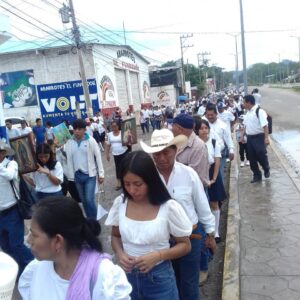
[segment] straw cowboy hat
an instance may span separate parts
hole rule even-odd
[[[152,134],[151,139],[150,146],[149,146],[141,140],[140,144],[142,149],[147,153],[154,153],[159,152],[170,146],[174,145],[178,148],[182,147],[185,143],[186,145],[188,138],[184,135],[179,135],[175,137],[171,131],[167,129],[163,129],[159,130],[155,130]]]
[[[1,140],[0,141],[0,151],[6,151],[6,155],[10,156],[15,154],[14,150],[11,147]]]

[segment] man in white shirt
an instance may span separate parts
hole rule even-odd
[[[5,121],[6,127],[6,131],[7,139],[9,140],[13,138],[17,137],[21,135],[19,130],[15,128],[12,128],[12,120],[8,119]]]
[[[259,93],[259,91],[256,87],[254,90],[253,88],[252,95],[254,96],[255,100],[255,104],[259,106],[261,106],[262,102],[262,97]]]
[[[270,168],[268,159],[266,146],[269,144],[269,139],[268,124],[267,115],[265,111],[255,104],[255,99],[253,95],[246,95],[244,98],[244,106],[248,111],[245,116],[244,120],[245,130],[247,137],[247,142],[248,156],[250,163],[250,167],[253,173],[253,178],[251,182],[252,183],[258,182],[262,181],[262,174],[259,168],[258,163],[263,167],[265,179],[270,177]]]
[[[225,110],[226,106],[223,102],[218,102],[217,106],[218,110],[218,118],[222,120],[227,126],[228,131],[231,132],[231,128],[232,122],[236,121],[235,120],[235,117],[232,112],[228,111],[230,110]]]
[[[214,138],[217,139],[220,145],[221,149],[222,157],[220,163],[220,173],[222,177],[223,181],[224,179],[224,169],[226,162],[227,155],[227,151],[229,151],[229,159],[232,160],[234,159],[234,146],[230,131],[229,131],[227,126],[222,120],[218,118],[218,115],[216,105],[212,104],[208,104],[210,105],[207,105],[206,111],[204,119],[205,119],[209,122],[211,135],[213,139]]]
[[[19,214],[17,202],[10,181],[14,181],[14,184],[17,185],[18,169],[17,163],[6,158],[6,156],[10,156],[14,154],[11,148],[6,145],[3,141],[0,141],[0,218],[0,249],[15,259],[19,266],[19,275],[23,271],[26,266],[33,258],[33,257],[30,251],[24,244],[24,221]]]
[[[187,137],[183,135],[177,135],[175,138],[170,130],[166,129],[161,129],[153,132],[151,139],[151,147],[141,141],[141,147],[145,152],[153,154],[153,158],[161,178],[168,190],[172,198],[181,204],[193,225],[194,223],[192,235],[190,236],[192,248],[191,252],[187,255],[173,261],[180,298],[180,299],[199,300],[199,290],[198,286],[199,272],[200,255],[204,248],[204,244],[214,251],[216,246],[214,237],[215,223],[215,219],[211,212],[203,186],[196,172],[190,167],[176,161],[177,148],[181,147],[187,143]]]
[[[66,143],[65,149],[67,160],[67,168],[68,172],[67,176],[69,180],[74,180],[81,200],[87,217],[90,218],[96,219],[97,215],[97,208],[95,198],[96,178],[98,178],[98,183],[101,184],[104,180],[104,171],[99,147],[93,137],[86,133],[86,122],[80,118],[73,122],[74,133],[73,138]]]

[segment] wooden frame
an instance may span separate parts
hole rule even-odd
[[[31,142],[31,140],[29,136],[29,134],[21,136],[20,136],[9,140],[11,148],[15,151],[15,155],[14,156],[19,168],[19,172],[21,175],[24,174],[36,171],[37,169],[37,162],[34,147]]]
[[[129,146],[135,144],[137,144],[137,134],[136,119],[134,118],[129,118],[127,119],[122,121],[121,126],[121,133],[122,145],[125,146]]]

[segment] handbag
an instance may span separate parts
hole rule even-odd
[[[36,203],[36,199],[35,198],[24,179],[21,176],[19,186],[19,191],[17,188],[13,180],[10,181],[11,186],[14,193],[15,199],[16,197],[19,212],[23,219],[31,219],[32,217],[32,206]]]

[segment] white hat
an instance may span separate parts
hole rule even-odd
[[[185,144],[186,144],[188,139],[185,135],[179,135],[175,137],[174,136],[172,132],[168,129],[162,129],[160,130],[155,130],[152,134],[151,139],[150,146],[149,146],[142,141],[140,143],[142,149],[147,153],[154,153],[159,152],[170,146],[174,145],[178,147],[179,148]]]
[[[0,140],[0,151],[6,151],[6,155],[10,156],[15,154],[14,150],[8,145],[4,142],[5,141]]]

